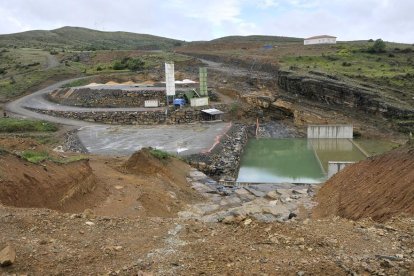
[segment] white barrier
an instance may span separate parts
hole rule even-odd
[[[157,100],[145,100],[144,105],[146,107],[158,107],[159,105],[159,101]]]
[[[190,103],[191,107],[206,106],[209,104],[209,98],[207,97],[203,97],[201,98],[192,98],[190,101]]]
[[[309,125],[307,129],[307,138],[317,138],[315,139],[324,138],[336,139],[339,138],[353,138],[353,126],[351,125]]]
[[[355,163],[356,162],[346,161],[329,161],[328,164],[328,179],[332,177],[333,175],[342,170],[347,166],[348,166]]]

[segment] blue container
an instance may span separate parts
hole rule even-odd
[[[185,105],[186,103],[185,99],[176,98],[178,99],[174,99],[173,104],[175,107],[181,107]]]

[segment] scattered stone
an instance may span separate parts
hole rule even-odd
[[[5,248],[0,251],[0,266],[3,267],[9,266],[13,264],[15,262],[16,254],[15,249],[10,246],[6,246]]]
[[[267,193],[266,196],[268,198],[277,200],[278,198],[279,200],[280,195],[275,191],[271,191]]]
[[[248,218],[250,219],[246,219],[244,222],[244,226],[245,224],[246,226],[251,224],[252,223],[252,219]]]
[[[238,188],[240,189],[236,189],[235,192],[237,195],[248,195],[250,194],[247,190],[243,188]]]
[[[275,216],[281,217],[282,216],[289,216],[289,210],[284,206],[263,206],[262,209],[263,213],[271,214]]]
[[[307,195],[308,193],[308,189],[299,189],[297,190],[292,190],[292,193],[295,194]]]
[[[265,195],[266,194],[262,192],[255,189],[246,187],[245,189],[254,195],[254,196],[259,197],[264,197]]]
[[[115,188],[115,189],[120,190],[124,188],[124,187],[120,185],[116,185]]]
[[[89,226],[93,226],[96,224],[94,222],[88,221],[84,223]]]

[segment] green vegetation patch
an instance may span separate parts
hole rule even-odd
[[[29,162],[37,164],[50,158],[48,153],[43,151],[41,152],[30,150],[25,151],[21,152],[20,156]]]
[[[163,160],[163,159],[167,159],[173,156],[169,153],[158,149],[151,149],[150,152],[150,154],[158,159]]]
[[[397,99],[408,104],[413,103],[414,89],[414,48],[410,45],[404,45],[389,43],[384,43],[381,39],[371,43],[362,42],[356,43],[341,43],[334,46],[337,52],[329,53],[323,53],[320,55],[296,56],[286,56],[281,59],[282,69],[288,69],[300,72],[322,72],[328,75],[355,81],[361,84],[372,84],[383,88],[382,91],[378,91],[383,98],[387,98],[392,100]]]
[[[67,164],[69,163],[78,161],[88,159],[86,156],[82,155],[78,155],[61,158],[54,157],[49,155],[47,152],[43,151],[26,150],[20,153],[20,157],[32,163],[38,164],[44,161],[51,161],[55,163],[63,164]]]
[[[58,128],[55,124],[43,121],[29,120],[25,119],[7,118],[0,118],[0,133],[26,132],[53,132],[58,130]]]
[[[87,78],[83,79],[81,79],[75,80],[71,82],[65,84],[60,87],[64,88],[69,88],[73,87],[84,86],[90,83],[90,80]]]

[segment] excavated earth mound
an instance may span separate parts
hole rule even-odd
[[[96,178],[92,171],[88,160],[82,160],[65,164],[61,164],[47,161],[40,164],[33,164],[7,152],[0,153],[0,204],[17,207],[38,208],[47,208],[67,212],[78,212],[90,207],[102,200],[106,197],[105,190],[96,186]]]
[[[194,202],[198,202],[204,198],[189,185],[186,178],[191,168],[189,165],[182,161],[173,157],[168,157],[164,159],[159,159],[151,154],[151,149],[144,148],[131,156],[123,165],[121,171],[145,178],[145,181],[138,183],[141,194],[137,199],[147,211],[149,216],[174,217],[176,213],[184,208],[189,204]]]
[[[322,186],[316,197],[319,204],[315,207],[313,214],[316,218],[331,216],[338,216],[355,220],[368,217],[380,222],[386,221],[390,218],[399,214],[403,214],[414,215],[414,146],[406,146],[382,155],[376,156],[348,167],[334,176]]]

